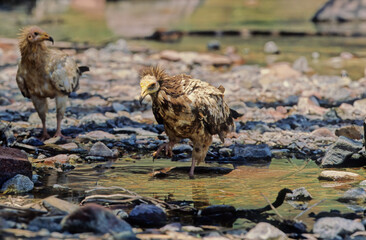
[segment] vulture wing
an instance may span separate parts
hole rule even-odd
[[[218,133],[222,141],[227,132],[232,130],[233,126],[233,121],[230,110],[228,106],[224,101],[224,88],[221,86],[217,88],[205,82],[201,81],[197,79],[191,79],[188,84],[185,84],[184,91],[192,102],[192,112],[196,114],[198,118],[202,120],[207,131],[213,135]]]
[[[81,72],[77,65],[75,61],[71,56],[64,55],[60,58],[55,58],[52,62],[52,58],[49,65],[49,72],[51,79],[52,83],[56,89],[66,94],[70,93],[77,90],[79,86],[79,79]]]
[[[17,84],[21,92],[24,97],[30,98],[30,95],[27,88],[25,80],[25,73],[23,72],[23,68],[21,67],[19,67],[17,72],[16,79]],[[21,66],[21,64],[19,65]]]

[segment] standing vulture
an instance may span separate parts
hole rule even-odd
[[[194,170],[196,163],[198,164],[205,159],[208,149],[212,142],[212,135],[218,134],[223,143],[227,133],[235,130],[235,125],[233,119],[242,116],[242,115],[229,108],[224,99],[224,93],[225,89],[221,86],[217,88],[207,83],[184,74],[170,76],[162,69],[158,67],[152,67],[143,70],[140,82],[141,89],[140,102],[149,94],[152,99],[152,110],[156,119],[159,124],[164,124],[165,132],[169,138],[169,142],[162,145],[153,155],[155,157],[165,148],[166,154],[172,156],[172,149],[174,145],[184,138],[189,138],[193,143],[192,164],[189,173],[190,178],[194,178]]]
[[[46,114],[48,111],[47,98],[55,98],[57,115],[57,127],[55,136],[66,137],[61,134],[61,122],[64,115],[69,94],[79,88],[79,79],[82,73],[89,70],[88,66],[78,67],[74,59],[62,51],[55,49],[51,49],[47,47],[44,41],[54,41],[52,37],[39,27],[35,26],[31,26],[23,29],[19,36],[19,45],[21,56],[21,60],[19,64],[16,79],[19,88],[24,97],[31,99],[36,110],[42,122],[43,132],[41,138],[43,140],[49,138],[46,126]]]

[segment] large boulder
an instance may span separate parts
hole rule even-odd
[[[5,147],[0,147],[0,186],[6,181],[12,178],[18,174],[20,174],[29,177],[31,180],[32,176],[32,166],[28,159],[27,155],[21,151],[17,149]]]

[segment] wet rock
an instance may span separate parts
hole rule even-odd
[[[52,196],[44,199],[42,203],[44,207],[48,210],[50,214],[55,215],[65,215],[70,213],[74,211],[79,208],[78,205],[73,204],[68,202],[64,200],[62,200],[53,196]]]
[[[45,144],[40,140],[38,138],[32,137],[31,138],[25,139],[21,142],[23,142],[25,144],[33,146],[41,146]]]
[[[245,239],[253,239],[257,240],[266,239],[287,239],[287,238],[286,234],[277,228],[268,223],[262,222],[260,222],[245,235]]]
[[[289,193],[286,195],[286,199],[290,199],[296,201],[308,201],[312,199],[313,199],[311,195],[305,188],[306,187],[302,187],[292,190],[292,193]]]
[[[337,217],[325,217],[317,220],[314,225],[313,230],[314,234],[319,234],[319,237],[323,239],[342,239],[347,236],[357,231],[364,231],[365,227],[360,222],[343,218]]]
[[[60,232],[62,229],[61,224],[60,224],[63,218],[63,216],[46,216],[44,217],[37,217],[30,222],[29,221],[28,228],[29,230],[34,231],[39,231],[42,229],[46,229],[51,232]]]
[[[207,49],[210,50],[220,50],[221,46],[221,45],[220,41],[216,40],[212,40],[208,42],[207,45]]]
[[[121,219],[123,219],[123,220],[128,218],[128,213],[121,209],[115,209],[114,211],[113,209],[113,213],[116,214],[114,215]]]
[[[21,151],[17,149],[4,147],[0,147],[0,186],[6,181],[15,176],[19,174],[29,177],[27,178],[32,178],[32,166],[28,159],[27,155]]]
[[[336,136],[343,136],[351,139],[355,139],[358,140],[363,138],[362,130],[364,130],[359,126],[351,125],[349,126],[345,126],[335,130],[335,131]]]
[[[185,152],[190,153],[191,153],[193,149],[190,145],[186,144],[178,144],[174,146],[172,150],[174,154],[177,154]]]
[[[264,46],[264,52],[270,54],[279,54],[280,52],[280,51],[276,43],[272,41],[268,41],[270,42],[266,42]]]
[[[111,233],[117,233],[126,232],[130,236],[134,236],[131,226],[128,223],[121,219],[116,217],[113,212],[99,205],[95,204],[89,204],[77,209],[64,218],[61,223],[63,229],[73,233],[93,232],[98,234]]]
[[[104,143],[100,142],[96,142],[92,147],[89,152],[89,155],[94,156],[105,157],[109,158],[113,158],[118,157],[118,151],[116,150],[113,151],[107,147]]]
[[[323,167],[331,167],[350,166],[348,167],[355,166],[363,166],[366,162],[364,159],[360,159],[360,161],[352,161],[351,157],[355,153],[356,153],[362,149],[363,145],[361,142],[357,142],[351,139],[342,136],[340,137],[339,137],[337,141],[326,150],[326,153],[322,160],[321,165]]]
[[[366,192],[364,188],[363,188],[357,187],[359,188],[353,188],[346,191],[343,196],[338,199],[338,201],[343,202],[364,202],[366,199]]]
[[[34,184],[30,179],[29,177],[19,174],[17,174],[17,175],[3,183],[1,188],[0,190],[1,192],[12,193],[25,193],[30,191],[34,188]]]
[[[326,171],[322,171],[319,176],[319,180],[336,181],[343,181],[358,180],[362,178],[359,174],[350,172],[343,171],[339,171],[325,170]]]
[[[254,161],[252,162],[259,161],[271,161],[272,155],[271,151],[268,145],[267,144],[263,144],[253,145],[252,144],[244,145],[239,144],[234,146],[233,151],[234,155],[233,160],[238,161]]]
[[[130,212],[128,222],[132,224],[132,225],[136,225],[143,228],[147,227],[151,228],[152,227],[161,227],[165,225],[167,221],[166,213],[160,208],[154,205],[142,204],[141,204],[137,206]]]

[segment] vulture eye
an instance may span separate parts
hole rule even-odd
[[[36,36],[40,33],[37,32],[35,32],[34,35]]]
[[[156,84],[154,83],[155,84],[151,84],[148,89],[152,90],[153,89],[155,88]]]

